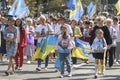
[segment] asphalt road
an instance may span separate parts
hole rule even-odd
[[[49,66],[47,71],[43,69],[40,71],[39,72],[35,70],[37,66],[36,62],[34,60],[33,63],[29,64],[24,64],[23,69],[22,71],[15,71],[17,72],[13,75],[7,76],[6,77],[4,73],[7,68],[7,62],[3,63],[0,63],[0,80],[95,80],[97,79],[94,79],[94,63],[90,63],[88,64],[82,63],[80,60],[78,65],[77,67],[72,69],[72,72],[73,76],[71,77],[67,77],[66,74],[67,76],[67,72],[65,72],[65,76],[64,78],[59,78],[60,73],[59,72],[55,72],[54,63],[51,63],[50,61]],[[115,65],[111,68],[108,68],[108,66],[104,76],[102,77],[100,76],[99,75],[97,80],[116,80],[120,80],[120,65],[113,64]],[[44,62],[42,66],[44,69]]]

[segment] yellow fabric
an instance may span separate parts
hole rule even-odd
[[[78,1],[76,5],[76,8],[79,8],[81,3],[81,1],[79,0]]]
[[[120,0],[118,0],[118,1],[115,5],[116,8],[118,12],[117,13],[118,16],[120,13]]]
[[[75,27],[74,30],[74,35],[77,36],[82,37],[82,33],[80,29],[77,27]]]
[[[72,17],[74,15],[75,11],[76,10],[70,10],[70,17]]]
[[[74,49],[73,47],[72,53],[72,57],[75,57],[83,59],[88,59],[88,57],[86,57],[83,53],[81,48],[77,47],[75,47]]]
[[[40,53],[41,48],[37,48],[37,49],[34,55],[33,54],[32,60],[40,59],[44,60],[47,56],[48,55],[52,52],[54,51],[55,47],[56,46],[51,45],[47,45],[45,53],[43,54]]]

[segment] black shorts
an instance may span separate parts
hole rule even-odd
[[[37,46],[37,41],[39,40],[34,40],[34,45]]]
[[[104,53],[93,53],[93,57],[96,59],[104,59]]]

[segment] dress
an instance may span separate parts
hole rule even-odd
[[[8,57],[14,57],[16,53],[17,49],[17,43],[15,39],[14,41],[9,44],[6,42],[6,53]],[[14,28],[10,30],[9,27],[5,29],[4,34],[5,38],[12,39],[10,38],[14,38],[17,33],[17,30],[15,26]]]
[[[1,44],[0,49],[0,53],[5,54],[6,52],[6,41],[4,39],[3,32],[1,32]],[[6,26],[5,25],[1,26],[3,25],[0,25],[0,30],[4,30]]]
[[[33,56],[34,52],[34,34],[33,35],[34,32],[34,27],[32,26],[27,26],[26,30],[27,34],[26,38],[27,36],[26,43],[27,43],[25,49],[25,56]],[[29,31],[32,31],[33,33],[29,33]]]

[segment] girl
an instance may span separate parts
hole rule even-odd
[[[15,58],[16,65],[15,69],[21,70],[23,65],[24,52],[24,48],[26,43],[26,32],[25,28],[23,28],[22,24],[22,20],[21,19],[17,19],[15,22],[15,26],[18,28],[18,32],[19,32],[17,40],[18,42],[18,47],[17,52]],[[19,59],[21,60],[18,60]]]
[[[32,19],[28,18],[27,21],[26,31],[27,35],[27,40],[25,50],[25,56],[27,56],[27,63],[30,64],[31,62],[31,58],[34,52],[34,27],[32,25]]]
[[[89,21],[84,21],[84,27],[81,27],[81,30],[83,35],[80,39],[87,42],[90,42],[92,29],[91,24],[91,22]],[[89,63],[88,59],[84,60],[85,61],[85,63]],[[84,55],[88,56],[88,52],[87,54]]]
[[[14,66],[13,59],[14,61],[13,57],[15,56],[17,49],[17,44],[16,40],[17,36],[17,30],[15,26],[14,27],[15,22],[14,19],[10,18],[9,17],[8,23],[9,27],[6,28],[4,32],[4,38],[6,41],[6,47],[7,55],[9,62],[7,71],[4,73],[8,76],[10,71],[9,71],[11,67],[12,69],[12,73],[14,73]]]
[[[7,25],[4,23],[6,23],[6,19],[3,17],[1,17],[0,32],[1,34],[0,33],[1,37],[1,41],[0,52],[0,62],[3,62],[2,56],[4,56],[2,55],[6,53],[6,42],[3,35],[5,28],[6,30]]]
[[[93,56],[95,59],[95,78],[97,78],[98,72],[98,62],[100,58],[101,66],[101,75],[104,75],[103,71],[104,69],[103,60],[104,56],[104,52],[107,48],[106,40],[104,39],[103,35],[103,31],[101,29],[97,29],[99,30],[96,30],[96,36],[93,42],[92,46]]]
[[[71,25],[73,33],[72,38],[73,36],[73,40],[74,42],[74,38],[78,38],[82,37],[82,33],[78,26],[78,21],[74,19],[73,19],[71,23]],[[72,57],[73,66],[74,68],[77,63],[77,57]]]
[[[71,54],[70,56],[71,50],[70,52],[71,48],[71,44],[70,46],[71,40],[70,35],[66,33],[67,31],[67,29],[65,25],[64,24],[61,28],[61,33],[63,34],[59,35],[57,44],[56,45],[56,53],[60,52],[59,53],[60,61],[60,69],[61,73],[60,78],[63,78],[64,76],[64,63],[66,62],[67,67],[68,75],[70,78],[72,76],[71,71]]]

